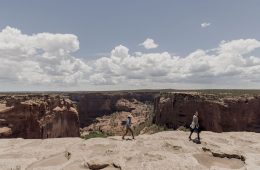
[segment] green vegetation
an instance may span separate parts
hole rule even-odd
[[[29,91],[11,92],[0,92],[0,96],[11,95],[23,95],[21,96],[34,94],[37,95],[45,95],[49,94],[49,95],[53,94],[60,95],[66,95],[70,96],[72,94],[88,94],[95,93],[97,94],[102,93],[106,94],[127,93],[152,93],[157,94],[161,93],[161,94],[165,93],[176,92],[197,92],[207,94],[217,94],[215,95],[221,94],[233,96],[248,95],[260,95],[260,89],[191,89],[181,89],[183,90],[177,89],[139,89],[135,90],[128,90],[108,91],[70,91],[72,92],[66,91],[35,91],[27,92]]]
[[[146,104],[147,106],[148,114],[145,122],[144,122],[140,124],[136,127],[134,129],[134,133],[135,135],[144,134],[152,134],[157,133],[162,131],[171,130],[169,129],[165,126],[158,125],[153,123],[155,115],[153,104],[154,103],[148,102]]]
[[[155,124],[151,124],[151,125],[146,127],[142,130],[142,134],[152,134],[164,131],[171,130],[173,129],[169,129],[165,126],[163,126]]]
[[[244,94],[252,95],[256,95],[254,94],[260,95],[260,89],[138,89],[136,90],[127,90],[109,91],[92,91],[74,92],[67,92],[67,94],[74,93],[103,93],[107,94],[124,93],[130,93],[128,92],[135,93],[133,92],[140,93],[152,93],[157,94],[161,93],[178,92],[196,92],[208,94],[215,94],[228,93],[234,96],[241,95],[246,95]]]
[[[110,136],[114,136],[111,134],[104,133],[100,131],[94,131],[90,132],[90,133],[85,135],[81,135],[81,138],[87,140],[87,139],[96,138],[105,138]]]
[[[181,127],[177,128],[177,130],[182,131],[189,132],[190,130],[191,129],[184,127],[186,126],[179,126]]]
[[[139,135],[144,128],[152,125],[153,123],[153,119],[155,115],[153,105],[153,103],[149,102],[144,103],[146,104],[148,113],[146,118],[145,122],[142,123],[137,126],[133,129],[135,135]]]
[[[256,90],[252,89],[250,90],[244,89],[207,89],[203,90],[191,90],[195,92],[200,92],[206,94],[212,94],[219,95],[224,97],[227,96],[225,97],[230,97],[246,95],[254,96],[255,95],[260,95],[260,90],[254,89]]]
[[[117,117],[119,114],[119,112],[115,112],[111,114],[110,117],[110,125],[113,126],[117,126],[117,122],[116,124],[115,121]]]
[[[229,97],[246,96],[255,96],[260,95],[260,90],[256,89],[199,89],[197,90],[161,90],[160,92],[160,96],[167,97],[168,97],[174,92],[195,92],[208,95],[216,95],[216,96],[221,98],[225,97]]]

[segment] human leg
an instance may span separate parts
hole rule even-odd
[[[194,131],[194,129],[190,128],[190,131],[189,140],[191,140],[191,137]]]
[[[129,130],[130,130],[133,140],[134,138],[134,134],[132,129],[130,127]]]
[[[199,141],[200,139],[200,131],[201,130],[197,129],[197,137]]]
[[[122,138],[123,140],[124,138],[127,134],[129,129],[127,126],[126,129],[125,133]]]

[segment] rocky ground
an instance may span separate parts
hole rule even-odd
[[[167,131],[149,135],[141,135],[136,137],[136,140],[122,140],[120,136],[115,136],[107,138],[97,138],[86,140],[78,138],[38,139],[0,139],[0,169],[7,170],[12,170],[24,169],[31,170],[35,169],[44,170],[65,170],[103,169],[107,170],[111,169],[140,170],[153,170],[192,169],[196,170],[201,169],[242,169],[255,170],[260,169],[260,134],[251,132],[230,132],[224,133],[202,132],[202,144],[196,144],[188,140],[189,132],[177,131]]]

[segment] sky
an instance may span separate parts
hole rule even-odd
[[[16,0],[2,0],[0,6],[0,91],[42,91],[55,90],[65,91],[102,90],[152,89],[172,88],[177,89],[198,89],[225,88],[260,89],[260,23],[259,0],[246,1],[242,0],[220,0],[216,1],[200,0],[193,1],[189,0],[166,0],[162,1],[154,0],[77,0],[73,1],[63,0],[26,0],[22,1]]]

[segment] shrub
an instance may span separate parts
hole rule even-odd
[[[104,133],[100,131],[91,131],[93,132],[88,132],[90,133],[82,136],[81,137],[81,138],[87,140],[87,139],[96,138],[105,138],[113,135],[111,134]]]

